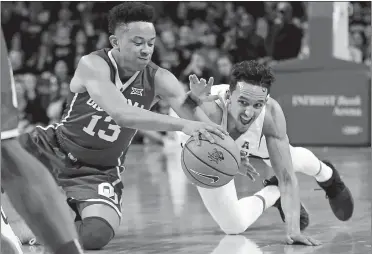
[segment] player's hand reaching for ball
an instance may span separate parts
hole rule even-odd
[[[260,175],[252,165],[250,164],[248,155],[243,151],[240,152],[241,159],[241,163],[239,167],[239,174],[246,176],[247,176],[253,181],[255,181],[255,177]]]
[[[290,245],[298,244],[301,245],[316,246],[321,245],[321,242],[312,238],[308,236],[306,236],[301,233],[296,233],[298,234],[291,234],[287,235],[286,239],[286,243]]]
[[[197,76],[194,74],[191,75],[189,75],[190,87],[191,95],[196,98],[204,102],[205,101],[213,101],[219,98],[218,95],[210,95],[212,86],[214,81],[213,77],[209,77],[208,83],[205,82],[207,81],[203,78],[199,80]]]
[[[215,139],[213,137],[210,133],[211,133],[215,134],[223,139],[224,139],[227,134],[228,136],[228,133],[224,130],[222,126],[212,123],[207,123],[195,121],[189,121],[184,127],[181,131],[188,135],[193,137],[195,141],[199,145],[201,144],[200,140],[201,136],[204,136],[209,142],[214,143],[215,143]]]

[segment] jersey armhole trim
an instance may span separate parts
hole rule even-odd
[[[18,128],[16,129],[4,131],[1,132],[1,140],[5,140],[9,139],[14,138],[20,135]]]

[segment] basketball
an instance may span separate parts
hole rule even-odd
[[[217,143],[212,144],[203,137],[200,146],[194,141],[192,137],[187,140],[183,147],[181,157],[181,162],[183,170],[189,181],[197,186],[205,188],[215,188],[223,186],[230,182],[238,172],[238,170],[240,163],[240,151],[234,140],[230,136],[226,136],[224,140],[218,136],[211,133]]]

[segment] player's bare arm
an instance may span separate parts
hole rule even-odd
[[[70,88],[72,92],[80,93],[87,91],[93,100],[113,118],[117,124],[123,127],[146,130],[169,131],[182,131],[190,135],[201,132],[214,131],[219,133],[214,126],[187,120],[175,118],[128,105],[123,95],[116,89],[114,84],[109,80],[110,74],[109,67],[105,61],[99,57],[94,55],[86,55],[80,60],[74,76],[71,82]]]
[[[270,98],[267,104],[267,109],[263,126],[263,133],[265,136],[268,150],[273,169],[278,177],[281,196],[282,207],[285,214],[286,220],[287,243],[292,244],[296,242],[302,243],[308,245],[317,245],[318,242],[308,237],[301,235],[300,228],[300,200],[298,182],[293,168],[286,128],[286,122],[284,114],[279,104],[275,100]]]
[[[155,90],[158,97],[168,102],[172,109],[182,118],[193,120],[196,120],[211,124],[216,127],[216,134],[222,138],[227,132],[224,131],[222,127],[212,122],[199,106],[187,99],[187,95],[184,90],[182,86],[177,79],[172,73],[165,69],[159,68],[155,76]],[[207,133],[204,134],[210,140],[214,138]]]
[[[200,106],[200,107],[205,115],[213,122],[217,124],[221,124],[222,122],[223,111],[222,110],[217,104],[215,101],[206,101],[208,102],[203,102]]]

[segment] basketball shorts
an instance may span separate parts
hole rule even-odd
[[[84,164],[75,159],[68,153],[62,149],[57,140],[55,125],[44,128],[36,127],[34,132],[22,134],[19,139],[23,147],[29,152],[35,156],[51,171],[57,182],[63,189],[66,194],[68,203],[75,212],[77,212],[77,204],[83,204],[84,207],[94,204],[105,204],[113,208],[121,218],[121,205],[123,185],[120,174],[125,169],[122,167],[108,167],[102,168],[98,166]]]

